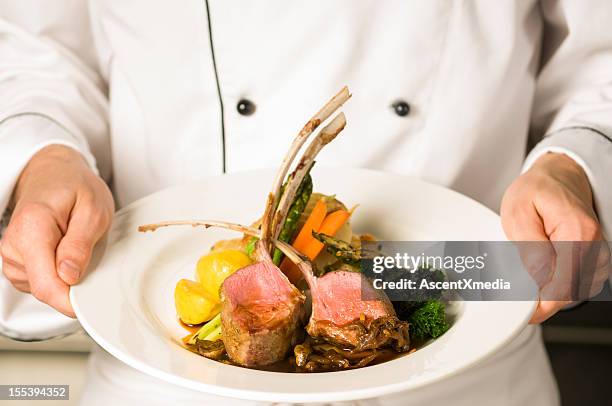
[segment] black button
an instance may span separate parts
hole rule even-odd
[[[253,114],[255,112],[256,108],[255,104],[251,101],[247,99],[242,99],[240,100],[239,100],[236,107],[239,114],[243,115],[244,116],[249,116]]]
[[[394,111],[398,116],[403,117],[407,116],[410,112],[410,105],[406,102],[402,100],[398,100],[400,101],[397,101],[392,104],[392,109],[393,107]]]

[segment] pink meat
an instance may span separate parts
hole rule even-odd
[[[223,304],[221,316],[223,340],[228,354],[233,361],[245,366],[258,366],[270,364],[283,359],[297,338],[298,327],[303,316],[304,296],[293,286],[282,272],[270,261],[262,261],[239,270],[225,280],[222,287],[221,295]]]
[[[334,271],[326,274],[319,278],[307,278],[310,286],[312,298],[312,313],[307,329],[310,336],[330,339],[338,344],[355,347],[363,332],[360,326],[367,326],[374,320],[388,316],[396,316],[392,305],[384,292],[374,289],[369,280],[362,273],[345,271]]]

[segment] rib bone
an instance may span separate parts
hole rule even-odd
[[[264,214],[262,220],[262,230],[261,239],[267,241],[271,239],[273,231],[272,224],[274,217],[275,208],[278,206],[280,198],[279,194],[284,180],[295,157],[307,139],[320,124],[328,118],[345,102],[351,97],[347,87],[345,86],[316,113],[305,125],[293,141],[287,154],[284,158],[275,178],[272,188],[267,200]]]
[[[316,157],[323,147],[329,143],[345,128],[346,122],[345,115],[341,112],[326,126],[317,135],[309,145],[303,155],[295,170],[289,177],[287,185],[281,198],[274,216],[272,225],[274,231],[270,237],[277,239],[297,191],[304,178],[310,170],[314,164]]]
[[[142,225],[137,228],[139,232],[155,231],[159,228],[173,226],[184,226],[188,225],[194,227],[205,227],[203,228],[215,227],[227,229],[235,231],[255,237],[261,238],[261,231],[254,228],[239,224],[224,221],[212,220],[179,220],[175,221],[166,221],[152,224]],[[298,266],[307,281],[311,281],[314,276],[311,264],[307,258],[302,255],[290,245],[284,242],[272,239],[272,243],[278,248],[294,263]]]

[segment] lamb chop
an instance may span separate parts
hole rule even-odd
[[[259,366],[271,364],[284,358],[289,350],[300,338],[300,328],[305,312],[304,305],[305,297],[272,262],[262,240],[258,249],[260,261],[237,271],[225,280],[221,288],[222,310],[221,314],[223,342],[228,355],[234,361],[245,366]]]
[[[338,363],[342,368],[363,366],[375,359],[379,349],[387,347],[397,352],[404,352],[410,349],[408,330],[408,323],[398,319],[388,298],[383,291],[376,290],[365,276],[359,272],[339,271],[332,271],[319,278],[314,275],[312,263],[287,243],[272,238],[271,242],[285,254],[298,267],[307,282],[312,298],[312,310],[306,330],[314,340],[314,344],[298,345],[295,349],[298,362],[308,370],[326,370],[337,365],[328,363],[329,359],[337,359],[336,353],[343,355]],[[153,231],[161,227],[180,225],[224,228],[240,232],[246,235],[261,237],[264,233],[254,228],[238,224],[214,220],[186,220],[162,222],[139,227],[139,231]],[[287,335],[261,334],[257,346],[249,346],[251,352],[264,351],[273,352],[282,358],[286,353],[280,356],[281,351],[270,346],[282,344],[283,349],[287,343]],[[245,344],[240,341],[251,342],[252,335],[231,337],[226,347],[231,358],[236,362],[244,358],[234,358],[236,352],[230,352],[235,337],[240,348],[245,348]],[[273,289],[262,288],[262,292],[268,294],[265,300],[272,302],[279,287],[274,285]],[[233,276],[256,265],[245,267],[226,279],[222,288]],[[279,299],[276,305],[286,313],[285,303],[281,304]],[[224,323],[223,342],[227,340],[226,334],[231,331],[226,329]],[[273,271],[274,277],[284,281],[282,277]],[[356,360],[356,364],[351,364],[346,357]],[[315,352],[321,347],[322,354]],[[321,341],[330,345],[321,346]],[[277,339],[285,336],[284,341]]]
[[[394,319],[396,315],[393,306],[383,291],[374,289],[371,283],[362,273],[342,270],[330,272],[319,278],[310,279],[309,285],[312,298],[312,312],[307,328],[309,335],[314,338],[321,338],[342,348],[350,348],[359,351],[378,348],[390,344],[397,347],[399,352],[410,342],[390,335],[370,334],[373,321],[385,319]],[[406,338],[409,331],[405,328]]]
[[[221,317],[223,342],[228,355],[236,363],[249,367],[267,365],[283,359],[299,337],[305,316],[304,304],[305,296],[296,288],[273,262],[270,256],[271,242],[272,238],[276,238],[277,232],[272,230],[274,222],[282,224],[301,182],[314,163],[314,159],[323,146],[335,138],[344,127],[346,122],[344,115],[340,113],[325,126],[307,149],[300,163],[287,180],[281,201],[281,190],[284,180],[295,157],[307,139],[319,125],[331,116],[350,96],[346,86],[308,121],[293,142],[277,174],[267,200],[261,226],[260,240],[255,251],[258,262],[237,271],[225,280],[221,289],[222,310]],[[145,226],[139,230],[152,229]]]
[[[267,200],[260,230],[245,226],[221,221],[173,221],[141,226],[140,231],[154,230],[160,227],[172,225],[211,226],[227,228],[260,238],[256,250],[258,262],[239,270],[225,280],[222,287],[222,336],[228,354],[233,361],[244,366],[258,366],[270,364],[283,359],[299,337],[301,323],[307,311],[303,306],[305,297],[271,260],[270,253],[276,246],[298,267],[308,285],[312,298],[312,310],[306,330],[311,337],[341,347],[345,351],[362,354],[373,359],[370,351],[388,345],[399,351],[408,350],[408,324],[397,319],[394,310],[384,292],[375,290],[362,273],[342,271],[330,272],[319,278],[314,276],[312,264],[292,247],[277,238],[299,186],[311,168],[319,151],[342,131],[346,123],[343,113],[338,114],[312,141],[294,170],[288,177],[282,195],[280,192],[292,162],[310,134],[351,96],[344,87],[304,127],[295,139],[277,174]]]

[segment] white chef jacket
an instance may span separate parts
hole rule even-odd
[[[597,212],[608,236],[612,226],[612,189],[605,187],[612,167],[612,4],[605,0],[427,0],[342,0],[310,2],[214,0],[95,0],[0,0],[0,212],[5,211],[20,171],[35,152],[50,143],[75,147],[112,187],[119,207],[159,189],[210,175],[277,166],[294,134],[321,104],[346,83],[354,95],[344,108],[348,121],[347,130],[320,155],[321,163],[366,167],[415,176],[458,190],[497,210],[506,186],[539,156],[548,151],[565,152],[584,168],[592,185]],[[5,279],[0,279],[0,333],[19,339],[35,339],[70,333],[77,324],[11,288]],[[528,139],[537,144],[525,161]]]

